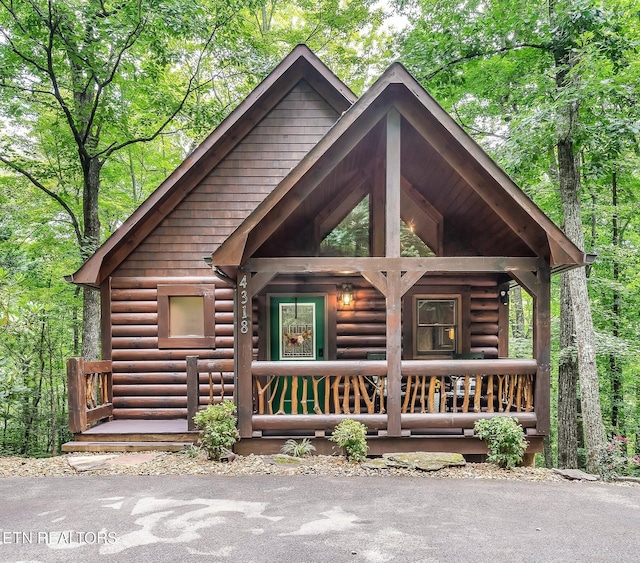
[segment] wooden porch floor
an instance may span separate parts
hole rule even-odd
[[[74,435],[74,440],[66,443],[62,446],[62,451],[67,452],[112,451],[138,451],[153,450],[178,451],[196,442],[198,438],[198,432],[188,432],[186,419],[154,420],[122,419],[116,419],[99,424],[81,433]]]

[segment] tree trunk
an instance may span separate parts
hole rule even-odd
[[[567,273],[573,313],[576,338],[581,400],[587,457],[587,470],[593,473],[599,473],[600,459],[605,446],[605,431],[602,418],[595,350],[595,335],[592,320],[585,268],[576,268]],[[579,196],[579,182],[572,140],[562,139],[557,143],[560,186],[564,214],[565,232],[579,248],[584,248],[584,236],[581,219],[581,208]],[[574,115],[568,118],[573,121]]]
[[[555,84],[558,97],[569,92],[574,94],[566,97],[566,106],[560,108],[557,115],[558,139],[556,147],[558,158],[558,176],[564,216],[564,228],[567,235],[579,249],[584,249],[584,235],[581,214],[579,169],[574,148],[574,137],[579,119],[579,78],[571,73],[575,65],[575,43],[580,30],[569,27],[556,13],[558,6],[555,0],[549,0],[550,22],[554,31],[552,52],[555,66]],[[605,446],[605,431],[602,418],[595,350],[595,332],[593,326],[585,268],[575,268],[566,273],[572,307],[577,350],[581,402],[588,471],[600,474],[601,457]]]
[[[553,454],[552,447],[551,436],[548,435],[543,437],[543,452],[545,463],[546,468],[550,469],[554,467]]]
[[[612,175],[612,208],[613,206],[612,227],[613,266],[612,319],[612,335],[616,340],[619,336],[620,328],[620,294],[618,290],[619,274],[618,249],[620,242],[617,211],[618,200],[617,185],[617,176],[615,171]],[[613,429],[622,429],[624,425],[620,408],[623,403],[622,380],[621,366],[615,353],[609,354],[609,363],[611,378],[612,397],[611,420],[611,425]]]
[[[575,346],[573,315],[567,275],[563,273],[560,287],[561,305],[560,351],[558,378],[558,468],[578,468],[578,458],[577,454],[578,442],[578,432],[577,419],[578,415],[577,392],[578,369]]]
[[[84,187],[83,200],[84,236],[82,248],[82,255],[85,260],[92,255],[99,246],[100,234],[99,203],[100,175],[102,164],[97,157],[92,157],[84,164]],[[83,295],[83,320],[82,343],[82,357],[89,361],[98,360],[100,352],[100,298],[99,291],[92,288],[84,288]]]

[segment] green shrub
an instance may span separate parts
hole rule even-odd
[[[600,474],[603,480],[608,481],[613,481],[621,477],[640,477],[640,455],[636,455],[630,454],[628,447],[629,439],[623,436],[616,435],[611,438],[604,451],[601,452],[600,459]]]
[[[286,455],[290,455],[296,457],[304,457],[310,454],[316,450],[315,446],[311,442],[309,439],[305,438],[300,442],[298,442],[292,439],[287,440],[281,449],[281,453]]]
[[[329,439],[345,450],[347,459],[351,461],[365,461],[368,449],[366,439],[367,429],[365,425],[357,421],[350,419],[345,419],[336,426]]]
[[[489,453],[487,461],[504,468],[513,468],[523,460],[528,443],[525,438],[524,430],[516,418],[501,416],[475,421],[474,432],[479,438],[486,441]]]
[[[207,453],[209,459],[219,461],[240,438],[236,426],[236,408],[232,401],[225,400],[220,403],[214,405],[210,405],[206,408],[200,411],[194,416],[194,420],[200,431],[200,437],[199,444]]]
[[[189,445],[184,447],[179,453],[186,456],[190,458],[195,458],[199,457],[201,452],[201,448],[195,444],[191,444]]]

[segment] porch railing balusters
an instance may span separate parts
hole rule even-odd
[[[319,431],[325,429],[341,417],[354,417],[370,422],[375,428],[384,429],[388,384],[386,360],[373,361],[278,362],[255,361],[252,366],[254,382],[254,414],[260,428],[277,429],[313,427],[315,415]],[[536,417],[523,415],[534,411],[534,394],[537,363],[533,360],[410,360],[402,362],[400,409],[409,429],[422,429],[436,428],[472,427],[473,420],[498,412],[513,415],[521,413],[529,425]],[[264,418],[272,415],[282,417],[280,422]]]
[[[72,358],[67,361],[68,404],[69,414],[69,429],[75,434],[83,432],[100,420],[112,418],[113,411],[112,392],[112,365],[110,360],[87,362],[82,358]]]

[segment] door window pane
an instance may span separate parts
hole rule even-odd
[[[280,354],[280,359],[309,359],[314,360],[316,356],[315,335],[315,324],[316,316],[315,303],[293,303],[279,303],[279,326],[281,327]]]

